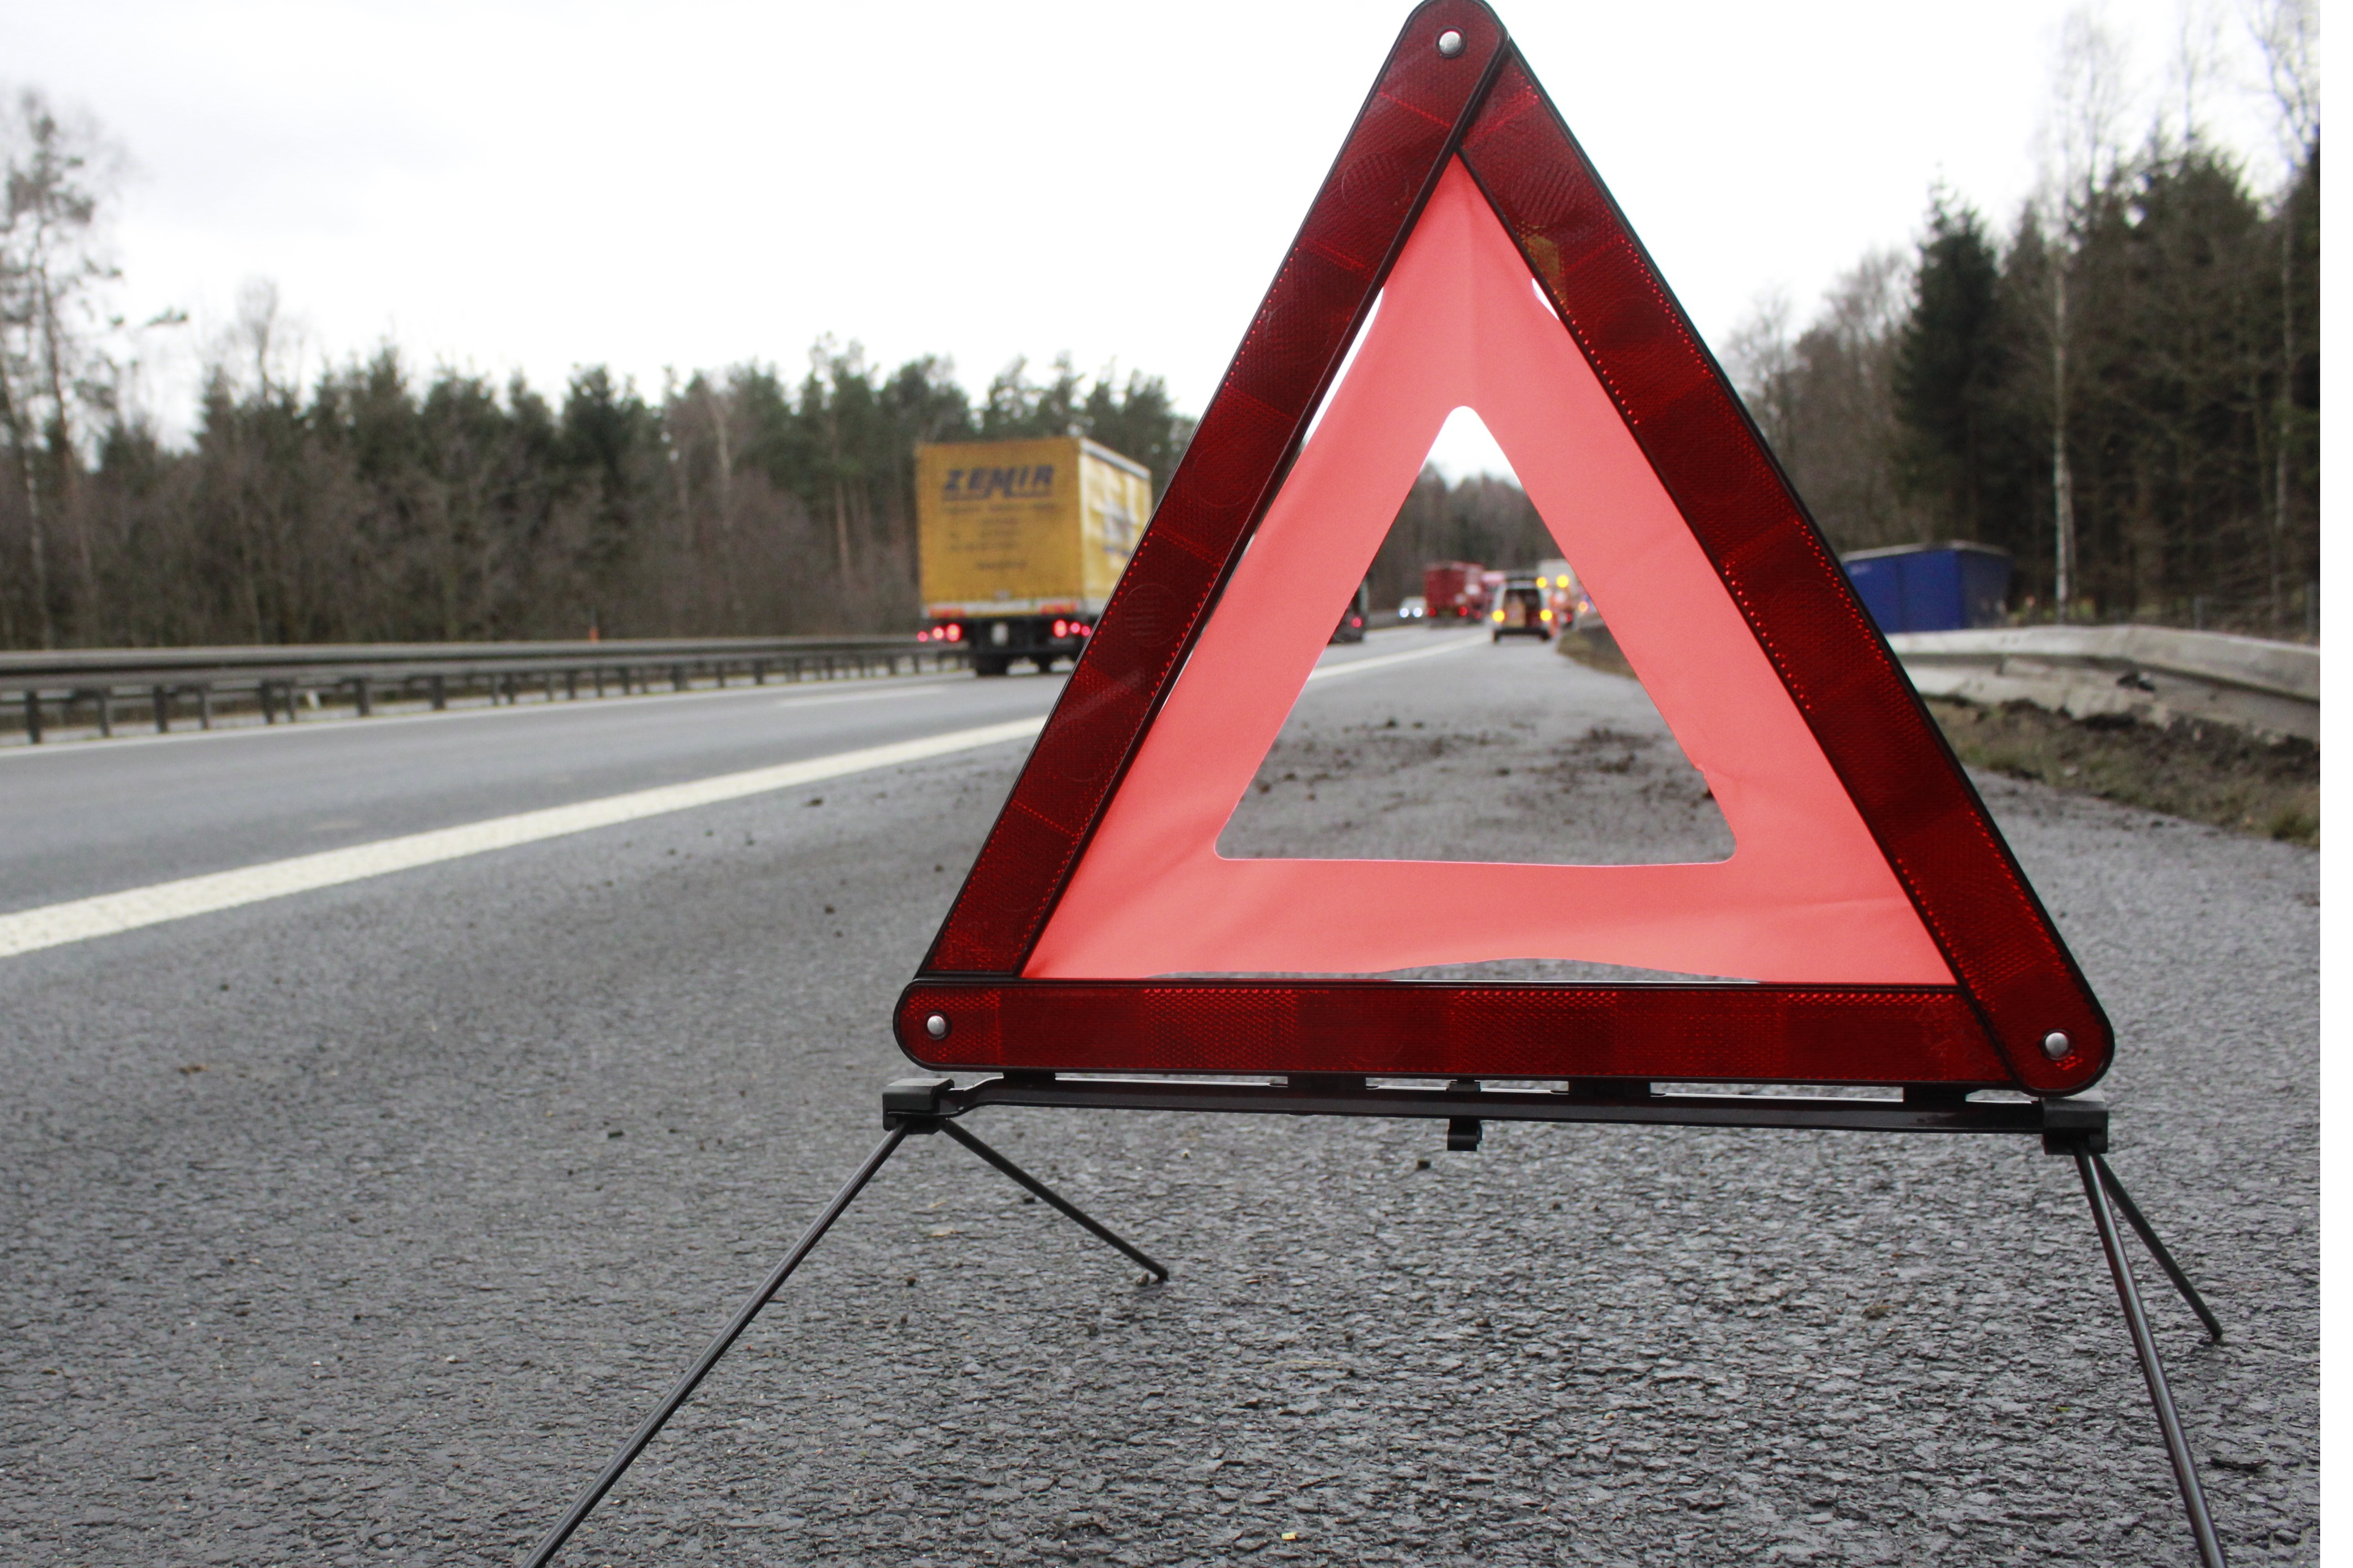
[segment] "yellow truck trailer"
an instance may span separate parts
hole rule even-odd
[[[1121,575],[1148,520],[1152,500],[1150,474],[1144,467],[1082,437],[925,445],[916,447],[921,588],[930,623],[925,638],[969,645],[977,674],[1002,675],[1015,659],[1027,659],[1043,672],[1058,658],[1076,658]]]

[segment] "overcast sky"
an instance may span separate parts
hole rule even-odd
[[[942,352],[974,390],[1016,354],[1162,373],[1187,410],[1205,402],[1408,9],[1404,5],[1198,0],[1184,4],[739,5],[79,3],[0,12],[0,72],[97,117],[129,157],[113,234],[131,312],[186,309],[192,326],[161,336],[152,395],[168,426],[185,423],[187,377],[250,279],[269,279],[302,334],[308,368],[393,341],[421,367],[447,363],[557,390],[575,365],[605,361],[658,392],[666,371],[770,360],[796,375],[818,334],[858,340],[881,362]],[[2006,227],[2035,180],[2037,125],[2063,5],[2044,1],[1642,5],[1506,0],[1500,13],[1704,332],[1716,343],[1777,285],[1804,311],[1867,247],[1908,243],[1938,177]],[[2138,125],[2168,100],[2184,0],[2114,0],[2103,12],[2145,93]],[[2220,136],[2247,150],[2263,184],[2275,177],[2253,100],[2224,79],[2209,100]],[[2196,0],[2231,60],[2244,58],[2230,0]],[[1441,454],[1458,470],[1483,466],[1476,444]]]

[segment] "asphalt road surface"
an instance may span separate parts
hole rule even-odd
[[[2190,1563],[2190,1543],[2073,1168],[2024,1141],[1493,1125],[1481,1152],[1448,1154],[1433,1124],[993,1110],[974,1127],[1176,1268],[1161,1287],[941,1139],[911,1142],[592,1521],[565,1561],[588,1563]],[[26,1564],[507,1563],[535,1537],[879,1136],[876,1090],[903,1068],[884,1024],[1010,780],[1020,745],[1006,744],[657,816],[2,959],[0,1562]],[[2317,1561],[2316,856],[1994,778],[1982,787],[2119,1026],[2115,1163],[2227,1324],[2211,1347],[2144,1259],[2140,1277],[2233,1561]],[[25,910],[151,882],[1043,712],[1060,681],[1033,676],[684,697],[58,749],[0,761],[0,910]],[[1723,825],[1636,687],[1526,646],[1473,646],[1314,685],[1227,834],[1227,851],[1638,859],[1724,853]],[[1411,630],[1332,657],[1368,659],[1438,645]]]

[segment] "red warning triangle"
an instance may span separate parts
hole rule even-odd
[[[1449,165],[1389,277],[1365,342],[1229,581],[1023,968],[1032,977],[1133,977],[1205,972],[1364,973],[1502,959],[1567,959],[1761,981],[1950,985],[1952,974],[1728,592],[1490,208],[1458,160]],[[1575,866],[1220,858],[1214,845],[1324,647],[1321,606],[1342,605],[1366,571],[1443,421],[1463,405],[1480,414],[1596,600],[1609,607],[1613,633],[1693,763],[1705,775],[1737,846],[1729,860],[1707,865]]]
[[[1471,0],[1431,0],[1410,19],[919,974],[897,1009],[902,1047],[926,1065],[1020,1069],[1378,1073],[1987,1085],[2068,1093],[2097,1079],[2113,1051],[2107,1021],[1981,805],[1716,368],[1491,12]],[[1221,858],[1215,843],[1322,652],[1333,614],[1365,574],[1441,424],[1462,405],[1489,426],[1688,756],[1709,781],[1736,847],[1712,865],[1578,866]],[[1432,984],[1307,978],[1528,957],[1570,959],[1753,982],[1599,986]],[[1361,331],[1346,375],[1323,397]]]

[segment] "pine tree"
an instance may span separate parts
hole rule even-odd
[[[2001,265],[1977,211],[1938,191],[1932,200],[1926,236],[1920,244],[1912,309],[1898,336],[1892,391],[1904,436],[1898,449],[1898,479],[1906,498],[1921,507],[1929,528],[1964,537],[1981,538],[1989,523],[1984,481],[1994,395],[2004,371],[1997,327]]]

